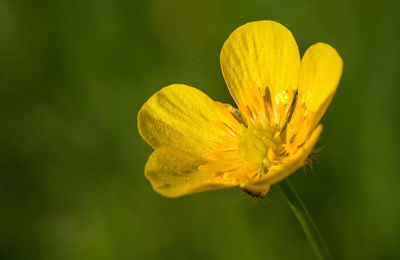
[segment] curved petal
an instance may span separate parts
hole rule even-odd
[[[258,120],[266,120],[271,124],[282,128],[286,122],[288,113],[290,109],[297,86],[298,72],[300,57],[297,45],[293,36],[289,30],[279,23],[272,21],[260,21],[248,23],[240,27],[233,32],[226,41],[223,46],[220,57],[222,72],[230,92],[236,103],[244,116],[248,122],[254,117],[258,117]]]
[[[154,190],[164,196],[169,197],[176,197],[208,190],[211,190],[231,187],[236,185],[221,175],[219,176],[213,173],[198,170],[199,166],[206,163],[206,160],[200,157],[176,148],[170,147],[160,147],[153,152],[149,158],[145,168],[145,176],[151,183]]]
[[[229,111],[221,103],[215,102],[202,92],[194,88],[184,85],[175,84],[165,87],[153,95],[141,108],[138,115],[138,128],[141,135],[147,143],[155,149],[162,146],[172,146],[200,156],[209,152],[214,147],[220,136],[226,134],[218,124],[222,123],[229,126],[236,123]]]
[[[298,94],[292,118],[288,124],[287,131],[288,142],[294,142],[296,138],[298,142],[303,142],[314,129],[317,125],[330,103],[333,97],[341,77],[343,67],[343,63],[342,59],[334,48],[327,44],[321,43],[316,43],[308,48],[301,61],[299,73],[299,77]]]

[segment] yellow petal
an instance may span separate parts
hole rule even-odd
[[[153,95],[142,107],[138,115],[138,128],[140,133],[146,142],[155,149],[162,146],[171,146],[199,155],[209,153],[219,139],[220,136],[224,134],[221,128],[215,127],[218,122],[228,125],[234,124],[232,116],[226,108],[220,103],[215,102],[202,92],[194,88],[184,85],[175,84],[165,87]]]
[[[185,195],[204,191],[231,187],[235,185],[235,184],[223,178],[222,175],[218,176],[213,173],[198,170],[199,166],[206,163],[206,160],[200,157],[176,148],[170,147],[160,147],[153,152],[149,158],[145,168],[145,176],[151,183],[154,190],[164,196],[169,197],[177,197]]]
[[[260,21],[248,23],[240,27],[233,32],[226,41],[223,46],[220,57],[221,66],[224,77],[231,94],[240,109],[243,116],[249,121],[254,116],[261,117],[261,120],[266,120],[272,124],[281,127],[286,123],[287,115],[290,109],[297,86],[298,72],[300,57],[297,45],[290,31],[282,25],[273,21]],[[263,118],[262,114],[267,114],[266,118]],[[268,105],[265,104],[267,100]]]
[[[292,118],[288,125],[288,140],[290,141],[295,136],[300,142],[306,138],[317,125],[330,103],[333,97],[341,77],[343,66],[343,61],[335,49],[328,44],[318,43],[309,47],[302,58],[300,66],[299,75],[298,95]]]

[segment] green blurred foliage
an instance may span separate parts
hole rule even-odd
[[[400,40],[399,2],[350,0],[325,1],[311,0],[254,0],[246,1],[210,0],[195,1],[181,0],[0,0],[0,13],[0,259],[314,259],[313,253],[293,215],[283,199],[277,187],[273,187],[264,200],[254,200],[237,189],[208,192],[175,199],[166,199],[153,192],[143,175],[143,168],[151,150],[137,133],[136,118],[139,108],[154,92],[171,83],[184,83],[197,87],[216,100],[232,102],[220,72],[219,53],[223,42],[236,27],[253,20],[272,19],[284,24],[293,32],[302,53],[312,43],[320,41],[332,44],[344,58],[344,74],[336,96],[323,121],[324,133],[319,145],[325,147],[314,159],[314,171],[299,171],[290,178],[306,203],[337,259],[399,259],[400,223],[400,174],[395,168],[399,148]]]

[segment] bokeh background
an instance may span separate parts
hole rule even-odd
[[[252,0],[246,1],[210,0],[193,1],[185,0],[0,0],[0,259],[286,259],[315,259],[307,240],[277,187],[273,187],[264,200],[253,199],[238,189],[213,191],[175,199],[166,199],[153,192],[143,173],[144,165],[152,149],[138,135],[136,120],[138,109],[154,92],[171,83],[184,83],[197,87],[216,100],[232,103],[220,71],[219,53],[224,41],[235,28],[249,21],[272,19],[284,24],[293,32],[302,54],[310,44],[320,41],[332,44],[344,59],[344,73],[337,93],[323,120],[325,127],[319,146],[325,147],[313,159],[314,171],[300,170],[289,178],[303,198],[330,247],[335,259],[400,259],[400,192],[399,152],[400,34],[399,1],[338,0],[334,1],[304,0]]]

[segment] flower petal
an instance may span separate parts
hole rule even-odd
[[[309,47],[302,58],[299,73],[299,77],[298,94],[292,118],[288,124],[287,133],[288,140],[291,142],[295,141],[294,138],[299,142],[303,142],[314,129],[317,125],[330,103],[333,97],[339,82],[342,73],[343,65],[342,59],[334,48],[327,44],[322,43],[318,43]]]
[[[231,94],[242,113],[249,121],[253,117],[257,116],[263,120],[268,120],[272,125],[276,125],[282,128],[285,123],[297,88],[298,72],[300,57],[297,45],[290,31],[282,25],[273,21],[260,21],[248,23],[240,27],[233,32],[226,41],[223,46],[220,57],[221,66],[224,77]],[[266,114],[266,118],[263,118],[263,114]]]
[[[235,186],[235,184],[224,178],[213,173],[198,170],[199,166],[206,163],[206,160],[200,157],[176,148],[170,147],[160,147],[153,152],[149,158],[145,168],[145,176],[151,183],[154,190],[164,196],[169,197],[176,197],[208,190],[227,188]]]
[[[165,87],[153,95],[142,107],[138,115],[138,128],[140,133],[146,142],[155,149],[162,146],[172,146],[200,156],[209,153],[219,139],[221,135],[228,134],[223,132],[221,127],[217,127],[218,122],[227,125],[233,125],[235,121],[230,113],[225,106],[220,103],[215,102],[202,92],[194,88],[184,85],[175,84]]]

